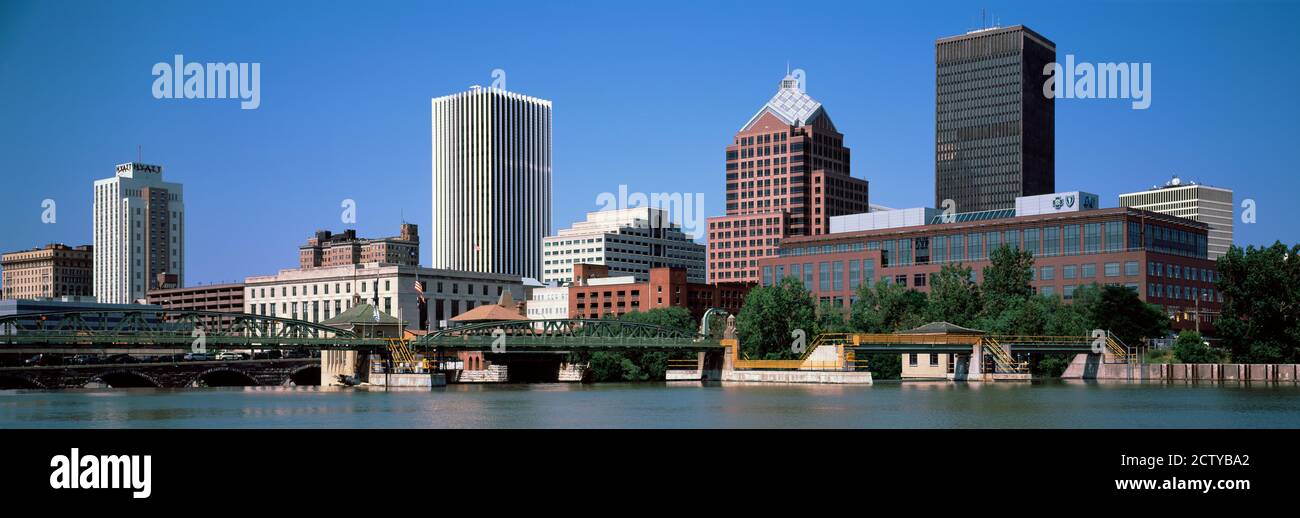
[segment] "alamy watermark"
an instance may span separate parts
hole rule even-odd
[[[182,54],[175,54],[174,63],[158,62],[153,66],[152,73],[156,78],[152,86],[152,95],[156,99],[239,99],[241,109],[248,110],[257,109],[260,105],[260,63],[211,63],[185,62]]]
[[[1132,99],[1131,107],[1135,110],[1144,110],[1150,107],[1152,100],[1152,63],[1105,63],[1075,62],[1075,55],[1067,54],[1064,64],[1054,62],[1046,65],[1042,73],[1048,77],[1043,85],[1043,93],[1049,99]]]
[[[654,220],[648,223],[654,228],[667,227],[675,222],[680,225],[681,231],[692,239],[697,239],[704,234],[704,193],[690,193],[670,192],[654,193],[630,192],[627,185],[620,183],[617,193],[605,192],[599,194],[595,200],[601,211],[648,207],[663,210],[667,221]]]

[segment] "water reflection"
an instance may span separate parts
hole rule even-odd
[[[457,385],[433,389],[409,389],[305,387],[244,387],[197,389],[84,389],[61,391],[0,391],[0,427],[198,427],[239,428],[315,427],[454,428],[506,427],[515,428],[606,428],[629,427],[672,428],[735,427],[790,428],[848,427],[852,428],[1151,427],[1300,427],[1300,388],[1293,384],[1086,382],[1077,381],[960,383],[941,381],[881,382],[871,386],[798,384],[794,385],[697,383],[485,385]]]

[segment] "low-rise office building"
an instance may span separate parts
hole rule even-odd
[[[559,319],[569,319],[569,286],[549,286],[545,287],[532,288],[530,297],[527,302],[526,309],[528,318],[534,320]]]
[[[849,307],[861,285],[888,282],[928,292],[929,277],[946,264],[960,263],[972,267],[976,282],[981,280],[990,252],[1003,244],[1030,251],[1034,256],[1032,285],[1038,293],[1071,300],[1077,287],[1093,283],[1126,286],[1136,291],[1141,299],[1164,308],[1176,329],[1210,328],[1223,298],[1215,289],[1215,263],[1207,257],[1207,225],[1183,218],[1130,208],[1087,209],[1019,215],[1010,209],[953,215],[949,224],[938,215],[927,225],[873,229],[816,236],[791,237],[782,242],[778,256],[760,261],[762,285],[771,285],[786,277],[798,278],[819,301]]]
[[[543,282],[570,283],[574,278],[573,267],[577,264],[598,264],[608,266],[613,275],[630,275],[641,281],[648,280],[650,270],[654,268],[684,268],[691,282],[705,283],[705,265],[706,247],[695,242],[683,232],[680,226],[671,222],[667,211],[649,207],[588,212],[586,219],[543,239]]]
[[[381,310],[399,319],[407,329],[428,330],[446,327],[448,320],[480,305],[496,303],[503,290],[511,290],[512,296],[521,299],[525,296],[520,278],[512,275],[456,271],[397,264],[366,263],[339,266],[281,270],[278,274],[245,278],[245,313],[301,320],[320,323],[340,314],[362,301],[373,304]]]
[[[1194,182],[1185,182],[1175,176],[1162,186],[1153,186],[1150,190],[1121,194],[1118,201],[1121,206],[1130,207],[1177,216],[1208,224],[1208,258],[1216,259],[1226,254],[1233,241],[1233,227],[1234,213],[1233,190],[1201,184]]]
[[[737,314],[753,283],[724,283],[712,284],[689,282],[684,268],[656,268],[651,270],[647,281],[637,281],[633,276],[611,277],[607,266],[579,264],[574,267],[574,281],[568,290],[568,312],[571,318],[583,318],[594,319],[659,308],[680,307],[688,309],[697,321],[709,308],[720,308],[732,314]]]

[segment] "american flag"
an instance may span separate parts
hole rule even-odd
[[[422,302],[426,302],[424,295],[424,287],[422,282],[416,280],[414,283],[414,287],[415,291],[419,294],[419,300]]]

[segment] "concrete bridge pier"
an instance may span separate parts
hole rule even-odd
[[[978,342],[972,345],[972,352],[969,354],[955,354],[954,371],[949,377],[952,381],[984,381],[988,380],[982,371],[983,363],[983,349],[982,344]]]
[[[321,352],[321,386],[344,386],[339,380],[339,375],[344,375],[355,379],[359,382],[367,382],[369,377],[369,355],[362,354],[358,351],[344,350],[327,350]]]

